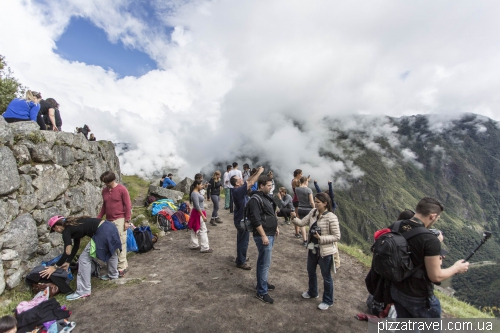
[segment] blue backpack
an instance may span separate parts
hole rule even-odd
[[[185,229],[186,227],[185,225],[180,222],[178,217],[175,214],[171,216],[171,217],[174,222],[175,229],[180,230]]]

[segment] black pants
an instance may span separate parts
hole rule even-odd
[[[278,217],[283,217],[287,218],[290,217],[290,214],[292,210],[288,208],[282,208],[282,210],[281,208],[277,214]]]

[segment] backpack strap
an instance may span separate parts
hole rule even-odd
[[[396,222],[395,222],[391,231],[394,232],[401,234],[406,240],[408,240],[420,234],[429,233],[431,233],[428,229],[423,226],[421,227],[412,228],[410,231],[404,232],[399,233],[400,226],[403,221],[404,220],[400,220]]]

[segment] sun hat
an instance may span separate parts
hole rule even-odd
[[[55,215],[49,219],[47,223],[49,227],[52,230],[49,232],[54,232],[53,227],[55,223],[61,219],[64,219],[64,216],[59,215]]]

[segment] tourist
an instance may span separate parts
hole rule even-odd
[[[296,188],[300,186],[300,179],[302,176],[302,170],[297,168],[294,172],[294,177],[291,182],[292,189],[294,194],[293,197],[292,202],[296,216],[300,215],[298,214],[299,200],[296,193]],[[305,235],[306,230],[304,226],[301,228],[295,225],[295,237],[298,238],[302,238],[301,234]]]
[[[58,109],[59,105],[55,99],[49,98],[40,101],[40,115],[43,116],[44,124],[47,130],[57,131],[61,130],[59,129],[62,125],[62,121]],[[56,109],[58,115],[59,119],[57,119],[56,114]]]
[[[165,188],[170,189],[174,188],[177,184],[172,180],[173,176],[172,172],[171,174],[170,172],[165,179],[164,177],[163,185],[161,185]]]
[[[11,101],[7,107],[6,111],[2,114],[4,118],[7,123],[11,123],[23,121],[33,121],[38,123],[40,129],[45,130],[45,125],[43,119],[39,114],[40,108],[40,102],[42,99],[41,93],[34,91],[28,90],[25,95],[25,98],[17,98]]]
[[[212,200],[213,204],[213,208],[212,215],[210,222],[211,225],[215,226],[219,223],[223,223],[223,222],[218,215],[219,207],[219,201],[222,184],[221,179],[221,173],[217,169],[214,173],[208,184],[207,193],[207,201]]]
[[[231,165],[227,165],[226,170],[226,171],[223,176],[224,184],[224,189],[225,199],[224,208],[225,210],[229,209],[230,205],[230,181],[229,172],[231,171],[232,167]]]
[[[295,188],[295,192],[299,200],[298,211],[298,217],[301,219],[305,217],[312,210],[314,206],[314,200],[312,190],[308,188],[309,178],[307,177],[300,177],[300,186]],[[304,228],[304,230],[302,231],[303,245],[307,247],[307,235]]]
[[[242,175],[243,177],[243,181],[246,182],[251,175],[251,172],[250,167],[248,163],[245,163],[243,166],[243,171]]]
[[[207,222],[206,213],[204,210],[204,196],[199,192],[203,189],[202,180],[197,179],[193,183],[190,194],[190,200],[193,204],[193,208],[189,219],[188,226],[190,230],[191,250],[200,250],[201,253],[211,253],[214,251],[209,246],[209,242],[207,233],[206,220]]]
[[[278,217],[284,217],[285,221],[285,223],[289,225],[290,223],[290,215],[293,210],[294,212],[294,209],[292,201],[293,200],[291,196],[287,193],[287,191],[285,187],[281,187],[275,197],[275,201],[279,209],[278,213],[277,214]]]

